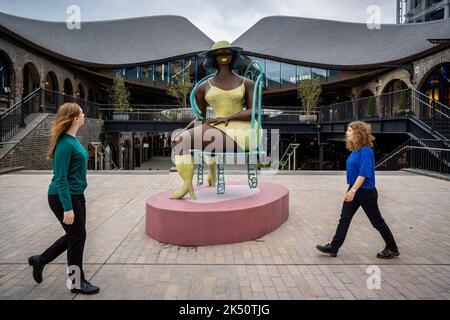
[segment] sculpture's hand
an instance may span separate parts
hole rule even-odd
[[[214,118],[206,120],[206,123],[209,124],[217,124],[224,123],[226,127],[228,124],[229,118],[227,117],[216,117],[218,118]]]

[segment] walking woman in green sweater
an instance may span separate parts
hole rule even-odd
[[[52,129],[50,145],[47,155],[47,159],[52,161],[54,175],[48,189],[48,198],[49,206],[64,229],[65,235],[60,238],[44,252],[40,255],[33,256],[28,259],[29,264],[33,267],[33,277],[37,283],[42,283],[42,273],[45,265],[53,261],[67,249],[68,270],[70,277],[71,293],[94,294],[99,292],[99,288],[89,283],[85,278],[83,267],[83,255],[86,236],[86,209],[84,193],[87,186],[86,174],[87,170],[88,153],[76,137],[77,130],[84,124],[84,116],[83,111],[77,103],[66,103],[59,107]]]

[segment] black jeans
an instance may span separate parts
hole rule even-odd
[[[86,237],[86,208],[84,195],[71,195],[72,204],[74,213],[74,221],[72,225],[63,224],[64,212],[63,207],[58,195],[48,195],[49,206],[61,224],[66,234],[60,238],[41,255],[41,261],[46,264],[51,262],[57,258],[62,253],[67,250],[67,258],[68,266],[78,266],[81,273],[81,281],[85,280],[84,273],[82,266],[83,262],[83,255]]]
[[[359,188],[356,193],[353,200],[349,202],[344,201],[338,226],[334,237],[330,245],[333,251],[337,252],[344,242],[346,236],[352,219],[357,210],[361,206],[371,223],[373,227],[379,231],[386,244],[386,247],[393,250],[397,250],[397,246],[391,231],[382,217],[378,207],[378,194],[376,189],[363,189]]]

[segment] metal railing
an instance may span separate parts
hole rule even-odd
[[[301,145],[297,143],[290,143],[287,148],[285,152],[280,160],[280,169],[283,170],[287,165],[287,170],[291,172],[291,158],[293,162],[293,166],[292,167],[294,172],[296,169],[296,158],[297,148]]]
[[[99,104],[85,100],[66,95],[53,91],[42,88],[38,88],[21,100],[0,114],[0,142],[5,142],[9,140],[23,128],[32,121],[39,112],[50,113],[56,113],[59,107],[66,102],[73,102],[79,104],[86,116],[90,118],[98,118],[98,108]]]
[[[5,142],[9,140],[23,128],[34,119],[34,115],[31,114],[32,109],[34,104],[39,103],[40,99],[40,87],[29,94],[20,101],[9,108],[0,115],[0,142]]]
[[[323,106],[319,107],[320,113],[320,123],[347,122],[357,120],[361,120],[386,119],[404,117],[414,117],[428,126],[431,131],[434,131],[446,138],[450,138],[450,107],[430,98],[421,92],[411,88],[406,89],[370,97]]]
[[[407,143],[384,159],[379,162],[376,166],[376,169],[381,170],[394,171],[404,169],[416,169],[443,175],[450,177],[450,150],[447,146],[450,140],[442,140],[410,139]]]
[[[95,171],[100,170],[111,170],[115,171],[120,169],[119,168],[115,163],[112,158],[110,152],[108,152],[101,142],[92,142],[91,144],[94,148],[95,152],[94,165],[94,169]]]
[[[105,120],[116,120],[120,121],[135,120],[141,121],[140,120],[164,122],[191,122],[195,117],[190,106],[171,105],[167,106],[154,106],[150,105],[146,106],[140,105],[138,109],[134,105],[125,111],[119,111],[113,106],[108,105],[106,108],[102,104],[99,109],[99,117]],[[318,116],[318,112],[307,112],[297,107],[274,107],[270,106],[262,110],[262,119],[263,123],[268,122],[299,123],[316,123]],[[208,106],[206,118],[211,118],[215,117],[214,110]]]
[[[446,138],[450,138],[450,107],[430,98],[421,92],[411,89],[411,114],[424,123],[429,126],[430,129],[440,134]]]

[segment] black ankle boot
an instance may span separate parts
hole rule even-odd
[[[378,253],[377,254],[377,258],[384,259],[390,259],[399,256],[400,254],[398,250],[399,249],[393,249],[385,248],[384,250]]]
[[[73,293],[89,295],[93,294],[97,294],[100,290],[100,288],[93,285],[86,280],[82,280],[84,281],[81,281],[80,288],[75,288],[71,289],[72,294]]]
[[[38,283],[41,283],[43,280],[42,274],[45,264],[41,262],[41,259],[39,255],[35,255],[37,256],[32,256],[28,258],[28,261],[29,265],[33,267],[33,276],[34,280]]]
[[[316,248],[320,251],[324,253],[328,254],[332,257],[337,257],[337,252],[332,249],[329,243],[323,246],[321,245],[317,245]]]

